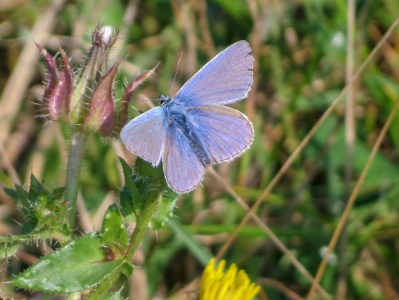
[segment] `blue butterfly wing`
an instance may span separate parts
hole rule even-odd
[[[168,184],[176,193],[186,193],[194,189],[201,181],[205,172],[205,168],[199,160],[191,147],[187,138],[176,124],[171,123],[167,130],[167,131],[164,149],[162,158],[164,174]]]
[[[174,101],[180,101],[186,106],[194,106],[218,104],[230,104],[247,97],[253,81],[253,67],[254,59],[252,55],[252,51],[249,45],[246,41],[239,41],[218,54],[194,75],[177,93]]]
[[[209,106],[193,107],[187,108],[187,114],[190,118],[190,123],[198,138],[204,146],[210,159],[213,164],[231,160],[243,154],[248,149],[252,142],[254,137],[254,132],[252,124],[244,114],[232,108],[218,105],[207,105]]]
[[[151,162],[155,166],[159,164],[162,157],[163,147],[166,136],[166,126],[165,117],[162,108],[156,107],[137,117],[124,126],[120,134],[121,138],[128,150],[147,161]]]
[[[130,151],[156,166],[163,160],[163,168],[166,179],[170,187],[178,193],[185,193],[191,191],[201,182],[208,164],[231,160],[240,155],[252,144],[254,133],[252,125],[245,115],[234,109],[222,105],[233,103],[246,97],[250,91],[253,79],[253,58],[249,44],[243,40],[232,45],[220,53],[195,74],[180,90],[172,101],[181,105],[182,113],[188,120],[186,125],[166,117],[165,112],[162,107],[155,108],[129,122],[122,130],[120,135],[122,140]],[[189,126],[190,137],[186,136],[187,128],[181,126]],[[198,144],[193,143],[193,135],[198,139]],[[201,162],[198,157],[207,157]]]

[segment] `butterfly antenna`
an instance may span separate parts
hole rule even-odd
[[[176,78],[177,74],[181,59],[183,55],[183,53],[182,51],[179,55],[179,56],[177,64],[175,73],[174,78],[172,82],[172,84],[169,91],[168,95],[170,95],[170,93],[174,85]]]

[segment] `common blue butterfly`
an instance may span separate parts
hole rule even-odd
[[[174,99],[168,96],[160,95],[161,106],[154,108],[130,121],[121,131],[120,136],[128,150],[157,167],[162,160],[164,174],[168,184],[176,193],[186,193],[192,190],[202,181],[207,167],[225,161],[230,161],[244,153],[252,143],[254,136],[253,126],[246,116],[240,112],[224,105],[231,104],[247,97],[253,83],[253,66],[254,60],[250,46],[246,41],[240,41],[233,44],[218,54],[203,67],[179,90]]]

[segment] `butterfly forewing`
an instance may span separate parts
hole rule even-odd
[[[179,193],[185,193],[194,189],[201,181],[205,172],[205,168],[199,160],[191,147],[187,138],[180,129],[174,124],[170,124],[167,131],[167,135],[162,159],[163,163],[163,168],[167,183],[173,190]]]
[[[253,79],[253,64],[254,60],[251,53],[252,51],[249,45],[246,41],[240,41],[230,46],[216,56],[194,75],[180,90],[176,95],[175,101],[181,101],[187,106],[194,106],[218,104],[229,104],[247,97],[251,87]]]
[[[126,125],[121,131],[120,136],[128,150],[144,159],[145,160],[151,162],[154,166],[159,164],[162,156],[162,150],[166,134],[166,127],[165,122],[166,122],[162,108],[157,107],[137,117]]]
[[[204,146],[213,164],[231,160],[245,152],[253,141],[254,133],[252,125],[245,115],[238,111],[229,107],[228,106],[205,106],[188,108],[187,111],[190,116],[191,123],[198,137]]]

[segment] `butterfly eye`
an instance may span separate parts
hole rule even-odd
[[[166,96],[162,94],[160,94],[159,98],[161,105],[168,102],[172,100],[169,96]]]

